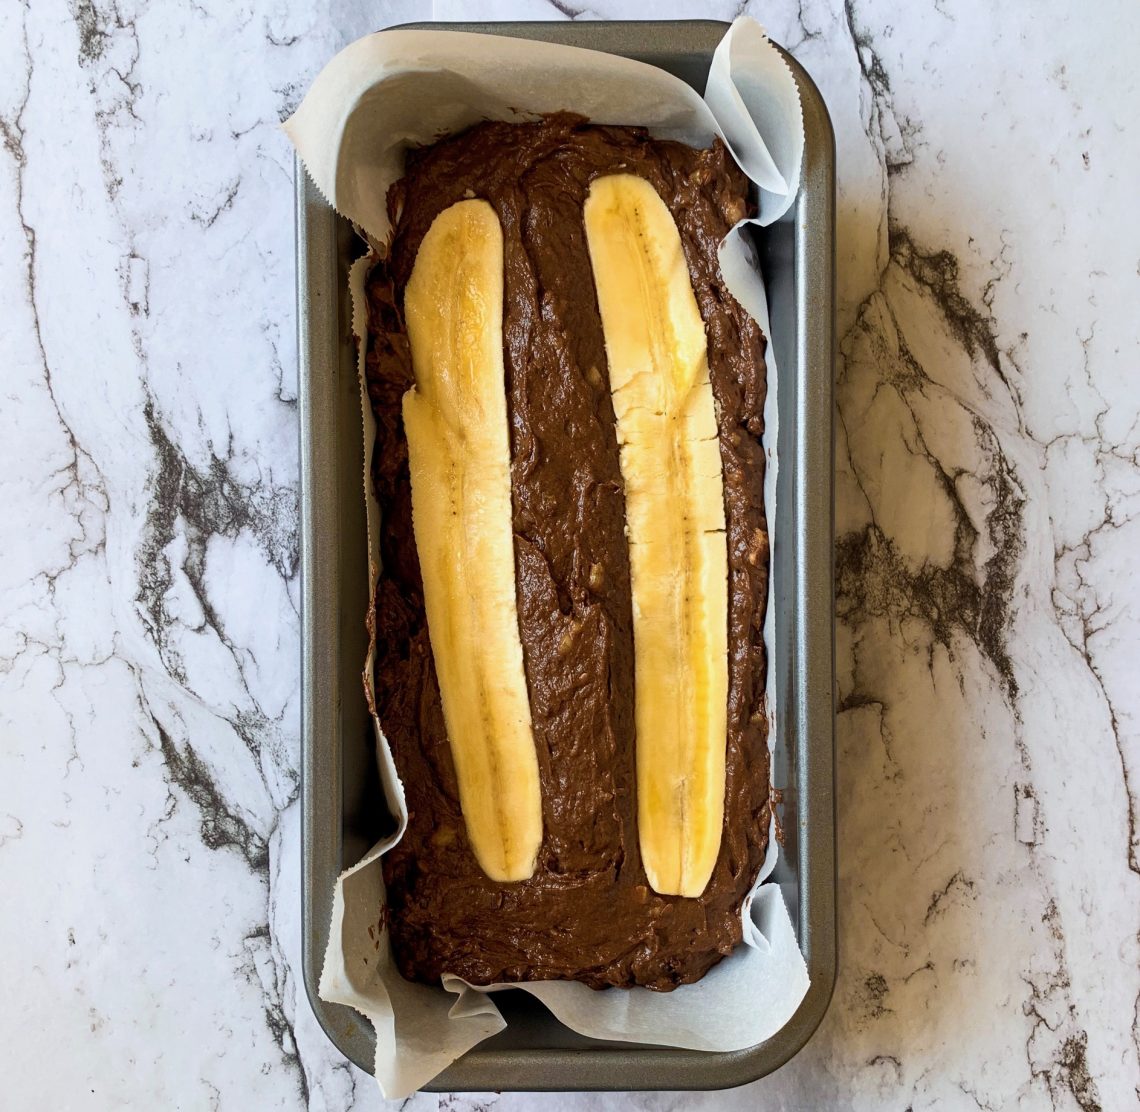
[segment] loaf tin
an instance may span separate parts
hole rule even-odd
[[[797,203],[779,222],[755,235],[767,287],[778,376],[780,464],[773,538],[775,630],[773,652],[779,715],[772,781],[783,789],[785,843],[773,879],[781,885],[809,970],[811,986],[796,1014],[774,1037],[748,1049],[727,1054],[593,1041],[566,1029],[528,994],[515,991],[495,995],[509,1024],[503,1032],[475,1047],[434,1079],[430,1091],[718,1089],[744,1084],[777,1069],[805,1044],[824,1016],[836,978],[836,859],[834,794],[833,411],[835,220],[834,139],[824,101],[805,71],[785,53],[801,94],[807,143]],[[375,1033],[353,1009],[320,1000],[317,989],[330,926],[334,880],[384,833],[387,821],[360,674],[367,647],[364,620],[368,599],[361,415],[346,273],[363,244],[322,198],[298,162],[296,168],[302,591],[302,870],[304,982],[315,1015],[333,1043],[359,1067],[371,1070]],[[475,23],[412,25],[513,36],[607,51],[656,65],[703,91],[714,49],[728,27],[717,20],[716,21]]]

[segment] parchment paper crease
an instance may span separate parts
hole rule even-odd
[[[285,128],[316,184],[338,211],[358,225],[374,243],[385,243],[389,230],[385,201],[388,186],[402,175],[405,150],[485,119],[519,120],[558,110],[572,110],[600,123],[647,126],[654,135],[704,146],[719,134],[759,189],[761,225],[777,220],[794,202],[803,150],[802,114],[794,78],[757,23],[744,17],[735,21],[716,51],[704,97],[660,69],[607,54],[544,43],[444,31],[385,31],[357,40],[328,63]],[[776,861],[775,839],[742,911],[745,943],[698,982],[663,994],[644,989],[595,991],[575,982],[544,982],[476,989],[451,976],[439,988],[408,983],[394,969],[387,932],[378,925],[385,896],[379,858],[405,832],[404,796],[380,722],[376,721],[380,771],[388,806],[400,818],[398,829],[337,880],[329,944],[320,983],[321,998],[355,1007],[376,1027],[375,1075],[386,1098],[408,1096],[476,1044],[506,1025],[490,994],[502,987],[520,987],[542,1001],[565,1025],[595,1038],[718,1051],[745,1049],[772,1036],[793,1014],[808,988],[807,970],[779,889],[765,882]],[[770,336],[765,291],[747,243],[737,228],[720,247],[721,271],[734,295]],[[765,494],[770,527],[775,504],[776,378],[773,349],[768,347],[769,386],[765,416],[769,463]],[[374,254],[357,261],[350,275],[355,334],[366,339],[363,284]],[[378,510],[367,474],[364,483],[368,506],[370,594],[378,572]],[[372,452],[375,430],[366,394],[361,391],[366,456]],[[776,744],[770,662],[768,689],[771,744]],[[372,651],[364,675],[371,700]],[[765,625],[767,644],[772,645],[772,606]]]

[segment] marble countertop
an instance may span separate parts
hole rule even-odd
[[[1140,168],[1140,36],[1133,3],[836,2],[470,0],[285,3],[281,0],[14,0],[0,8],[0,282],[4,349],[0,438],[0,863],[7,1001],[0,1023],[5,1108],[367,1109],[382,1105],[371,1079],[343,1062],[316,1024],[300,981],[297,434],[291,150],[278,127],[322,64],[344,43],[380,25],[425,18],[758,17],[810,70],[827,99],[839,140],[839,331],[837,505],[840,975],[828,1017],[805,1051],[775,1075],[743,1090],[706,1095],[412,1097],[408,1109],[640,1108],[1125,1109],[1140,1100],[1140,832],[1140,648],[1135,553],[1140,547],[1140,229],[1134,211]]]

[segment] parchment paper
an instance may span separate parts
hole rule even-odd
[[[544,43],[444,31],[385,31],[359,39],[328,63],[285,128],[317,185],[339,212],[357,224],[374,244],[385,244],[389,230],[385,200],[388,186],[402,175],[404,151],[485,119],[520,120],[559,110],[575,111],[598,123],[645,125],[656,136],[703,146],[720,134],[760,192],[759,224],[769,224],[789,209],[798,185],[803,146],[802,115],[795,81],[757,23],[744,17],[734,23],[717,49],[703,101],[690,87],[660,69],[607,54]],[[378,924],[385,895],[379,858],[403,835],[407,820],[404,795],[382,727],[374,712],[382,787],[399,828],[337,880],[329,942],[320,984],[321,998],[353,1006],[373,1023],[378,1038],[374,1073],[386,1098],[407,1096],[476,1044],[506,1026],[490,994],[503,987],[521,988],[541,1000],[565,1025],[594,1038],[717,1051],[742,1050],[770,1037],[790,1019],[808,989],[806,967],[777,884],[765,884],[779,852],[771,831],[767,857],[742,910],[744,944],[696,983],[663,994],[644,989],[596,991],[575,982],[542,982],[474,988],[448,975],[440,988],[405,982],[394,966],[387,931]],[[737,226],[720,247],[720,262],[728,287],[770,337],[765,291],[747,241]],[[350,275],[355,334],[361,341],[362,408],[366,457],[372,452],[376,429],[363,384],[363,355],[367,329],[363,287],[375,253],[356,262]],[[775,507],[777,418],[774,352],[769,344],[765,437],[768,459],[765,500],[770,530]],[[370,596],[379,572],[377,506],[366,469],[364,484],[368,510]],[[768,702],[771,745],[775,745],[774,690],[769,652]],[[372,709],[373,646],[365,665],[365,688]],[[764,634],[771,647],[773,624],[769,605]]]

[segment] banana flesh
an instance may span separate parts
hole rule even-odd
[[[706,887],[719,853],[724,813],[727,707],[727,556],[722,469],[704,326],[694,295],[677,226],[652,184],[635,175],[618,174],[595,179],[585,203],[584,222],[605,339],[626,503],[633,603],[636,746],[639,842],[648,880],[657,893],[696,898]]]
[[[518,625],[512,521],[509,442],[502,335],[504,267],[502,230],[496,212],[483,200],[454,203],[437,217],[422,241],[405,293],[404,307],[416,383],[402,401],[409,455],[414,531],[420,559],[428,627],[465,824],[474,855],[485,873],[495,881],[519,881],[532,876],[543,832],[539,775]]]

